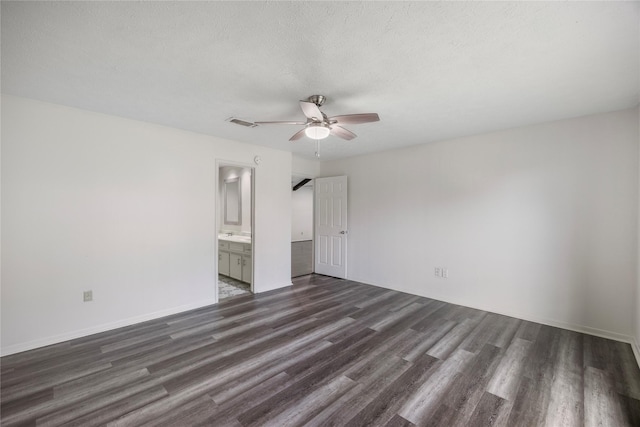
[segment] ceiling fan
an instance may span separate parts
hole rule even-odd
[[[304,125],[304,128],[294,134],[289,140],[294,141],[301,139],[304,136],[316,140],[324,139],[331,135],[347,140],[353,140],[357,135],[341,126],[346,124],[348,125],[375,122],[380,120],[377,113],[367,113],[343,115],[328,117],[318,108],[324,104],[326,97],[322,95],[312,95],[305,101],[300,101],[300,106],[307,119],[306,121],[261,121],[253,122],[257,125],[284,124],[285,125]]]

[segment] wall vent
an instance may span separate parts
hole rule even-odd
[[[228,121],[235,124],[247,127],[254,127],[258,126],[257,124],[232,117],[226,120]]]

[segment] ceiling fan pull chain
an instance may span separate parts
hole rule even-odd
[[[318,159],[320,156],[320,140],[316,140],[316,150],[315,155]]]

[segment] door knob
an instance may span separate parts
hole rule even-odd
[[[344,235],[348,233],[349,232],[342,230],[344,231],[339,231],[341,232],[339,233]]]

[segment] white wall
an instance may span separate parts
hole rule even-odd
[[[321,163],[317,160],[309,160],[293,154],[292,159],[292,171],[293,175],[304,176],[304,177],[313,178],[320,176],[320,171]]]
[[[639,188],[638,203],[639,201],[638,210],[638,230],[637,253],[637,278],[636,295],[635,318],[635,337],[634,350],[637,362],[640,366],[640,171],[639,174],[639,182],[638,186]],[[638,147],[640,147],[640,108],[638,108]]]
[[[313,238],[313,202],[314,192],[312,186],[307,185],[302,187],[297,190],[292,192],[292,227],[291,242],[310,240]]]
[[[477,308],[620,339],[630,339],[633,333],[636,275],[638,259],[636,255],[638,210],[638,110],[629,110],[562,121],[322,163],[322,176],[349,175],[349,217],[348,274],[351,279]],[[449,279],[434,278],[435,266],[449,268]]]
[[[313,238],[313,199],[314,195],[312,186],[305,186],[292,193],[292,219],[291,242],[299,241],[310,240]],[[292,173],[298,177],[317,178],[320,174],[320,162],[317,160],[310,160],[294,155],[292,157]]]
[[[291,153],[284,152],[154,125],[10,96],[2,96],[2,289],[1,308],[2,354],[8,354],[67,339],[213,303],[216,284],[215,263],[216,159],[251,165],[254,155],[260,155],[264,161],[256,168],[254,249],[255,259],[255,291],[259,292],[290,285],[291,175]],[[82,291],[93,289],[94,302],[82,303]]]

